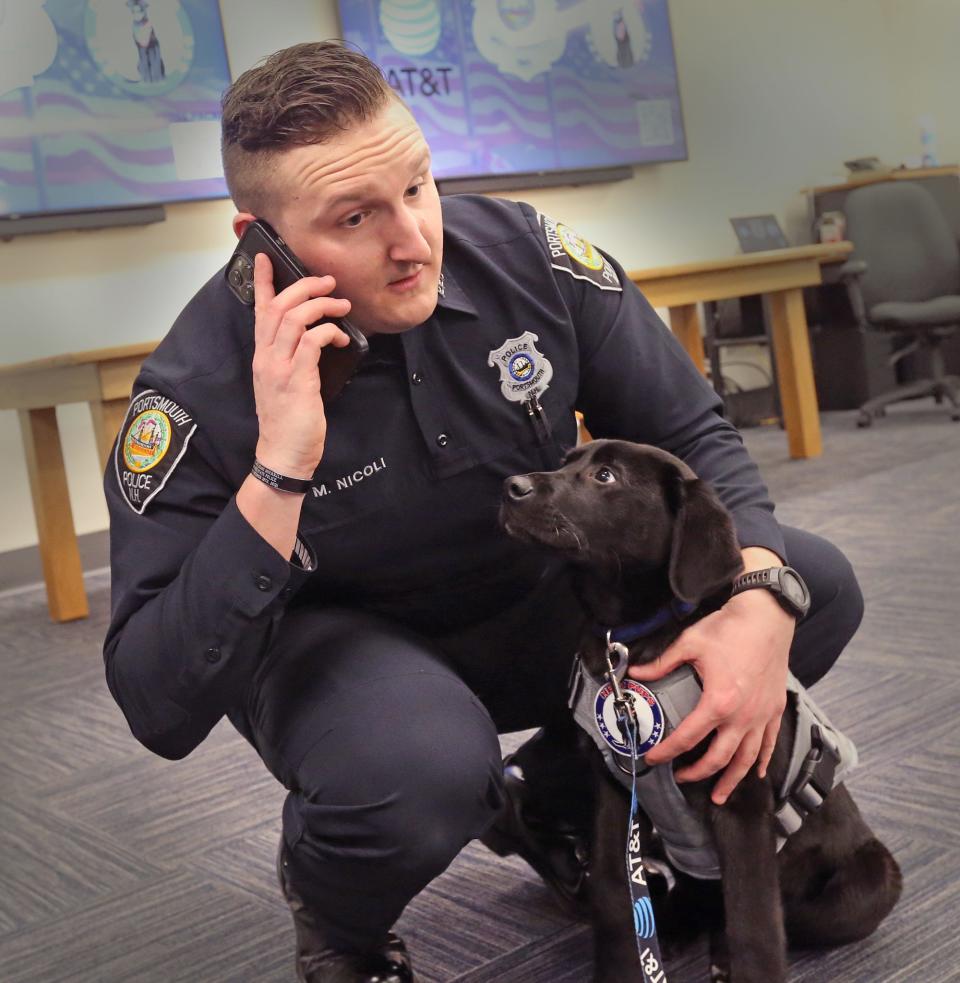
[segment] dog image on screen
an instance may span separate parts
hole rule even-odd
[[[594,772],[594,823],[589,866],[589,893],[597,983],[643,980],[637,929],[624,863],[632,778],[613,766],[594,730],[615,731],[614,720],[590,720],[600,687],[609,679],[611,644],[597,627],[648,623],[653,630],[619,649],[626,666],[656,661],[687,625],[724,605],[743,566],[731,517],[712,489],[677,458],[659,448],[617,440],[596,440],[572,449],[559,470],[516,476],[505,481],[500,512],[501,525],[513,538],[558,552],[571,564],[576,590],[588,620],[580,645],[578,687],[584,688],[590,713],[574,716],[581,725],[581,744]],[[738,983],[781,983],[787,979],[786,946],[827,947],[860,940],[871,934],[898,902],[902,878],[896,861],[865,823],[825,749],[841,761],[844,741],[798,683],[790,687],[777,744],[765,779],[752,769],[722,807],[709,799],[714,779],[673,785],[673,795],[656,793],[653,813],[641,799],[635,830],[643,857],[664,857],[672,871],[668,890],[651,891],[657,931],[667,957],[703,930],[710,934],[711,980]],[[822,799],[804,803],[809,775],[793,784],[794,754],[801,737],[815,744],[803,763],[831,761]],[[672,763],[643,769],[666,790],[676,769],[703,756],[710,737]],[[684,617],[658,618],[658,612],[679,605]]]
[[[149,3],[145,0],[126,0],[133,20],[132,35],[137,54],[137,67],[141,81],[151,83],[163,81],[166,75],[164,63],[157,35],[148,13]]]

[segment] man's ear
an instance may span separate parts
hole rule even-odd
[[[730,583],[741,570],[743,565],[730,516],[711,488],[699,478],[685,479],[677,474],[674,499],[677,504],[669,567],[669,581],[676,598],[695,604]]]
[[[248,212],[238,212],[233,218],[232,223],[233,229],[238,240],[240,239],[250,223],[256,220],[256,216]]]

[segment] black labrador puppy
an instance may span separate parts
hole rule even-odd
[[[596,440],[571,450],[559,471],[513,477],[505,482],[500,521],[509,535],[563,553],[573,566],[576,589],[592,627],[585,631],[580,650],[581,665],[596,678],[604,677],[609,642],[596,627],[644,623],[676,602],[697,607],[687,620],[668,616],[652,633],[628,645],[629,665],[654,661],[691,621],[719,608],[729,597],[732,582],[743,567],[730,516],[712,491],[681,460],[657,448],[615,440]],[[739,983],[777,983],[786,979],[786,945],[833,946],[867,937],[894,906],[901,891],[901,875],[895,860],[866,825],[844,785],[837,784],[777,853],[775,814],[796,727],[795,717],[785,712],[776,750],[764,780],[752,769],[721,808],[709,800],[713,779],[679,786],[694,812],[708,820],[721,874],[719,883],[678,874],[676,888],[653,899],[662,942],[673,947],[703,928],[711,932],[711,978]],[[630,803],[622,783],[614,779],[595,743],[583,734],[584,752],[592,757],[595,774],[595,820],[589,872],[590,897],[595,949],[595,980],[610,983],[641,979],[624,857]],[[650,821],[640,822],[643,856],[656,846]],[[703,755],[710,738],[675,762],[678,767]]]

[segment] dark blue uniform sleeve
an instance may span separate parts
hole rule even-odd
[[[602,289],[589,279],[576,278],[560,268],[554,274],[576,325],[580,356],[580,381],[577,405],[592,436],[624,439],[658,446],[678,456],[714,488],[724,505],[731,511],[741,547],[763,546],[787,560],[782,533],[773,516],[774,508],[758,470],[746,450],[739,432],[721,416],[722,402],[673,335],[616,261],[603,253],[619,279],[622,290]]]
[[[305,573],[285,560],[247,522],[237,508],[232,486],[205,458],[201,441],[193,440],[155,497],[138,513],[125,495],[113,456],[104,478],[111,523],[112,620],[103,646],[107,682],[135,737],[152,751],[170,760],[184,757],[200,743],[223,715],[240,701],[268,643],[272,624]]]

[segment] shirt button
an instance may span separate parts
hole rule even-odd
[[[258,589],[265,592],[270,590],[273,585],[272,579],[268,576],[264,575],[259,575],[255,578],[255,582]]]
[[[221,652],[219,648],[220,647],[212,646],[205,651],[205,659],[210,663],[215,663],[219,661],[221,657]]]
[[[422,375],[418,372],[413,372],[411,376],[411,382],[415,385],[419,385],[422,383],[423,379]]]
[[[447,446],[449,438],[447,434],[441,432],[436,438],[436,442],[439,447],[443,447]]]

